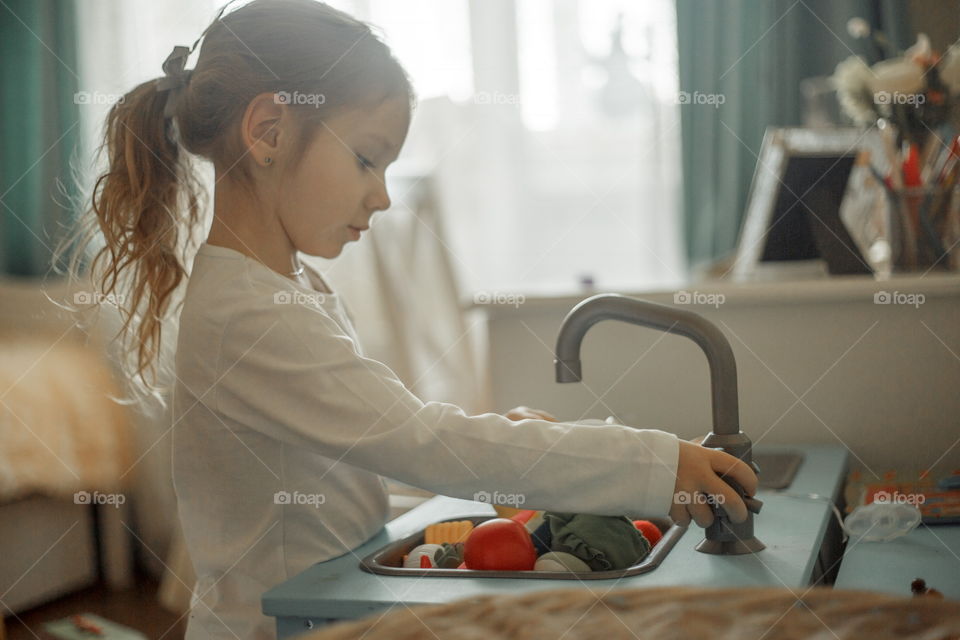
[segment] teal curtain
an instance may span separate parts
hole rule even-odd
[[[851,17],[863,17],[901,49],[913,43],[907,17],[907,3],[900,0],[676,0],[680,92],[722,97],[681,104],[682,165],[684,186],[683,219],[687,258],[695,269],[728,255],[736,248],[746,200],[766,126],[800,126],[802,103],[800,81],[808,77],[830,75],[838,63],[853,54],[876,58],[865,41],[852,39],[845,26]]]
[[[62,230],[76,219],[77,213],[67,206],[75,194],[70,175],[69,162],[79,151],[78,146],[81,136],[78,90],[76,15],[75,0],[5,0],[0,6],[0,160],[0,274],[21,277],[41,277],[48,273],[53,249],[62,236]],[[68,195],[61,195],[58,181],[68,189]]]

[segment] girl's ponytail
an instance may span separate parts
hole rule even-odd
[[[106,244],[94,257],[91,267],[103,296],[114,295],[125,304],[118,304],[123,322],[121,334],[126,339],[136,318],[136,373],[145,383],[147,371],[156,380],[155,362],[160,348],[161,327],[168,310],[171,296],[186,275],[182,232],[192,229],[200,213],[201,188],[193,173],[191,161],[177,140],[173,122],[164,116],[168,98],[178,97],[158,88],[159,81],[148,81],[136,87],[111,108],[107,118],[104,144],[110,169],[95,182],[91,204]],[[124,270],[129,272],[129,283],[123,276]]]
[[[89,267],[98,298],[114,301],[120,314],[121,356],[125,365],[130,366],[135,389],[145,390],[160,398],[156,391],[162,324],[169,310],[172,296],[185,277],[190,234],[201,216],[202,185],[195,177],[191,159],[179,142],[174,121],[165,114],[181,92],[169,75],[137,85],[113,105],[108,113],[100,152],[106,154],[108,168],[94,183],[90,204],[91,216],[82,222],[77,232],[83,249],[96,237],[104,242],[92,257]],[[82,255],[80,250],[71,257],[70,270],[74,275]],[[66,249],[67,241],[58,251],[54,260]],[[184,73],[181,82],[189,79],[189,73]]]

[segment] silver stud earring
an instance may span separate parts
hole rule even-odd
[[[264,161],[265,165],[270,165],[272,162],[272,158],[268,156],[264,158]]]

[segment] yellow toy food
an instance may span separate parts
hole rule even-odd
[[[465,521],[443,522],[426,526],[424,544],[436,544],[464,542],[474,527],[472,521],[464,520]]]

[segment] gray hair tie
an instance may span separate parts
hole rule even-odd
[[[213,21],[194,42],[191,47],[181,46],[175,46],[162,65],[164,77],[156,80],[155,88],[159,92],[168,91],[164,112],[164,119],[172,119],[174,115],[173,106],[178,95],[188,83],[193,73],[193,69],[185,69],[186,62],[189,56],[197,46],[200,41],[214,25],[220,22],[227,8],[237,0],[229,0],[221,9]]]
[[[173,50],[163,64],[164,77],[156,80],[156,91],[161,92],[168,91],[166,103],[164,109],[164,117],[168,119],[174,116],[174,106],[176,98],[189,81],[193,70],[184,68],[192,49],[185,46],[175,46]]]

